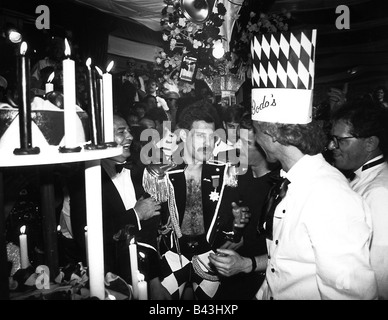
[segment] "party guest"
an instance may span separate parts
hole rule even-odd
[[[210,254],[209,259],[219,272],[226,276],[222,278],[220,289],[217,294],[216,299],[248,300],[252,300],[259,289],[265,277],[265,272],[257,272],[249,267],[252,260],[256,257],[267,253],[266,242],[266,238],[257,231],[257,227],[263,215],[263,210],[267,195],[273,183],[279,175],[278,165],[273,166],[266,161],[265,155],[261,148],[256,143],[254,134],[252,121],[249,113],[239,121],[240,130],[247,130],[247,135],[241,133],[241,139],[246,140],[242,144],[241,153],[239,158],[240,162],[246,161],[249,166],[241,166],[241,171],[238,172],[238,184],[237,188],[242,204],[248,206],[250,215],[249,220],[241,230],[241,241],[237,243],[230,242],[220,248],[227,250],[219,250],[224,255]],[[239,254],[242,256],[241,260],[246,259],[248,270],[244,269],[245,265],[236,263]]]
[[[237,202],[238,194],[231,183],[233,179],[228,173],[228,164],[210,161],[214,147],[214,134],[217,121],[213,118],[214,113],[210,111],[214,106],[201,101],[184,109],[178,121],[180,145],[184,148],[179,148],[172,158],[178,165],[170,170],[165,178],[167,183],[162,187],[161,180],[149,175],[145,176],[146,190],[157,190],[152,196],[158,197],[167,196],[162,200],[160,235],[160,252],[162,256],[161,266],[162,270],[162,284],[169,292],[173,299],[196,299],[205,300],[214,298],[221,282],[217,275],[207,262],[208,254],[225,243],[228,239],[228,234],[233,231],[233,222],[235,218],[231,208],[236,207],[236,218],[240,220],[240,211],[247,209],[231,205],[235,197]]]
[[[303,300],[332,299],[377,299],[377,290],[375,276],[370,264],[369,246],[371,239],[370,212],[362,197],[352,190],[343,174],[327,162],[321,154],[326,142],[325,135],[320,124],[312,119],[312,104],[313,74],[298,74],[298,81],[291,77],[286,82],[284,77],[278,77],[275,85],[270,81],[264,83],[258,74],[254,72],[252,82],[252,116],[256,141],[262,148],[269,162],[280,162],[282,179],[278,189],[271,190],[268,204],[265,209],[265,220],[259,224],[258,230],[267,237],[267,254],[262,255],[251,261],[243,261],[247,273],[251,270],[266,271],[265,279],[256,295],[256,299]],[[301,43],[307,51],[302,63],[308,63],[310,70],[314,70],[314,53],[316,30],[305,30],[292,33],[291,38]],[[260,58],[266,60],[267,55],[260,45],[268,41],[282,40],[279,44],[283,53],[290,54],[291,50],[284,50],[284,44],[291,35],[287,34],[271,38],[272,34],[263,34],[255,37],[255,45],[251,47],[255,63],[262,65]],[[282,63],[294,58],[294,54],[290,56],[278,55]],[[286,71],[294,74],[295,70],[291,67]],[[277,77],[271,68],[268,72]],[[274,97],[269,103],[267,97]],[[266,101],[264,109],[260,104]]]
[[[388,154],[387,110],[377,106],[369,105],[365,102],[353,102],[345,105],[332,116],[331,138],[328,148],[333,154],[333,163],[336,168],[354,173],[349,185],[365,199],[371,210],[373,233],[372,241],[370,249],[371,253],[371,264],[376,276],[378,288],[379,299],[388,299],[388,211],[388,165],[386,161]]]
[[[138,243],[144,243],[149,245],[139,246],[139,251],[144,251],[148,259],[143,271],[146,275],[151,286],[150,296],[154,298],[161,298],[158,289],[162,288],[158,279],[158,257],[156,249],[156,239],[152,230],[156,231],[160,206],[154,199],[146,196],[140,182],[132,178],[133,169],[127,160],[131,154],[130,147],[133,139],[128,125],[124,119],[115,114],[114,119],[114,132],[115,142],[123,148],[122,154],[111,158],[101,160],[102,173],[102,203],[105,274],[109,271],[120,276],[130,283],[129,260],[128,244],[123,233],[127,225],[131,231],[130,236],[134,236]],[[84,228],[86,224],[86,212],[84,175],[82,171],[71,179],[69,190],[71,202],[71,222],[74,237],[80,247],[84,249]]]

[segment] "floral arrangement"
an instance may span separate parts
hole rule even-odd
[[[246,76],[250,77],[252,61],[250,50],[250,44],[255,34],[275,32],[288,31],[291,14],[285,11],[278,13],[261,13],[261,7],[256,4],[254,8],[245,4],[239,14],[232,14],[235,21],[235,28],[230,46],[230,51],[225,53],[223,57],[219,59],[215,58],[212,54],[214,44],[225,39],[220,34],[220,28],[224,21],[224,17],[227,11],[223,3],[217,3],[215,12],[210,13],[209,18],[202,24],[195,23],[186,18],[181,7],[181,0],[164,0],[165,6],[162,11],[161,25],[163,29],[163,39],[166,45],[155,57],[156,66],[154,72],[161,81],[176,85],[182,93],[188,93],[194,88],[194,84],[179,80],[179,72],[181,68],[188,69],[188,65],[183,60],[183,56],[196,57],[197,79],[203,79],[208,83],[212,82],[216,77],[231,74],[244,81]],[[199,5],[206,0],[197,0]],[[258,12],[253,12],[256,7]]]
[[[256,13],[250,10],[248,19],[240,18],[236,20],[236,32],[234,36],[234,41],[232,41],[231,46],[230,60],[233,65],[229,68],[229,72],[237,74],[244,79],[246,74],[249,76],[251,72],[251,67],[252,63],[250,49],[250,44],[255,34],[270,33],[285,31],[288,31],[289,27],[289,22],[291,18],[291,14],[285,10],[281,13],[271,13],[267,14],[263,13]]]
[[[212,52],[214,44],[219,41],[225,40],[220,34],[220,28],[225,20],[223,18],[226,13],[226,7],[221,3],[216,4],[217,12],[211,12],[208,19],[204,23],[200,24],[191,21],[185,17],[179,0],[163,0],[166,4],[162,11],[162,17],[160,22],[163,29],[163,39],[166,44],[162,51],[158,53],[155,59],[157,76],[165,81],[171,81],[178,85],[179,89],[185,93],[194,88],[194,84],[179,80],[179,72],[181,68],[188,69],[187,63],[182,61],[185,55],[196,58],[197,78],[202,76],[210,78],[218,74],[223,65],[223,59],[219,60],[213,57]],[[206,0],[197,0],[197,5],[201,6]]]

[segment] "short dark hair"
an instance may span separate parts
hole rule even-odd
[[[332,123],[341,120],[350,126],[350,134],[356,137],[365,138],[375,136],[379,139],[379,146],[385,156],[388,156],[388,112],[385,108],[375,105],[373,102],[364,100],[358,100],[346,103],[333,114],[331,118]]]
[[[195,121],[204,121],[208,123],[214,123],[216,130],[220,125],[220,120],[217,111],[214,106],[207,102],[203,101],[197,101],[189,106],[185,107],[180,115],[178,120],[177,125],[180,129],[184,129],[191,130],[192,126]]]
[[[157,121],[161,123],[163,123],[163,121],[168,121],[168,119],[167,115],[163,109],[161,108],[152,108],[146,113],[146,117],[156,122]]]
[[[244,111],[244,110],[241,106],[237,104],[234,104],[229,106],[225,109],[224,110],[222,114],[222,120],[225,122],[234,122],[239,123],[243,115]]]

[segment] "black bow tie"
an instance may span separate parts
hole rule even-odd
[[[133,163],[128,161],[123,163],[117,164],[116,163],[115,168],[117,173],[121,173],[121,172],[124,168],[129,169],[131,169],[133,167]]]
[[[273,225],[274,213],[277,206],[280,202],[285,196],[290,182],[288,179],[280,177],[274,177],[274,184],[271,188],[267,196],[267,197],[260,220],[258,228],[259,233],[264,233],[268,239],[273,240]],[[263,227],[265,222],[265,228]]]

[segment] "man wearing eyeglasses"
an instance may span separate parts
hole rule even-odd
[[[333,165],[341,170],[353,173],[350,183],[351,187],[365,199],[371,211],[373,234],[370,250],[371,254],[371,264],[376,276],[378,288],[379,299],[388,299],[388,182],[388,165],[386,160],[388,153],[388,124],[387,111],[382,108],[359,102],[357,103],[348,103],[338,110],[332,117],[331,138],[328,147],[333,156]]]

